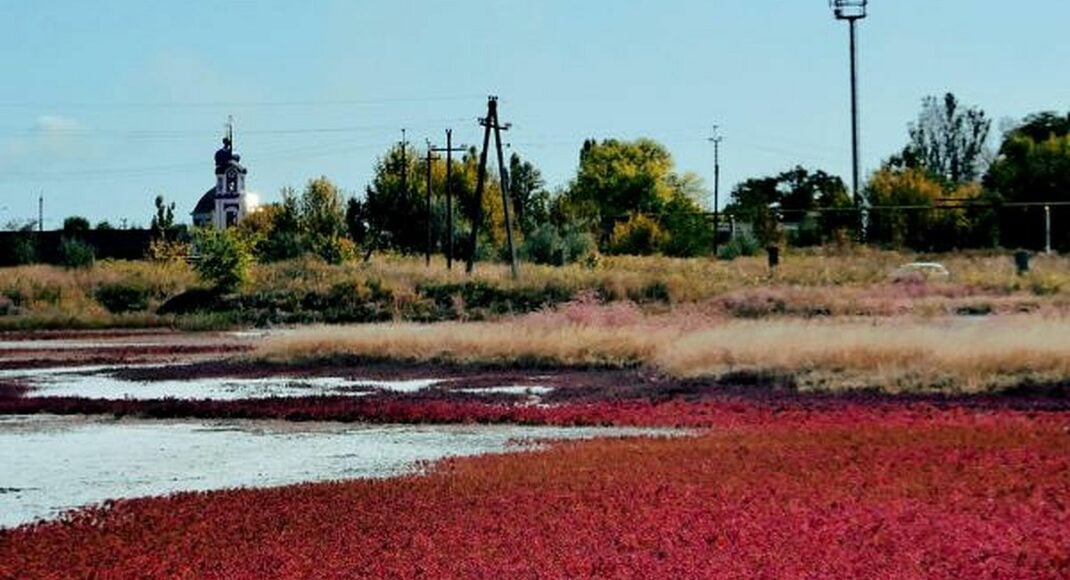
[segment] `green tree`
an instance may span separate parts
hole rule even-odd
[[[305,251],[301,234],[299,202],[295,191],[288,187],[281,191],[282,199],[281,203],[273,205],[268,214],[269,218],[267,230],[264,235],[258,254],[265,261],[279,261],[300,257]]]
[[[150,228],[153,238],[159,240],[169,240],[175,237],[176,228],[174,218],[175,203],[165,204],[163,195],[157,195],[154,200],[155,211],[150,223]]]
[[[348,232],[349,238],[358,246],[363,246],[367,243],[368,233],[367,212],[365,203],[355,197],[351,197],[347,200],[345,216],[346,227]]]
[[[1007,133],[1004,138],[997,157],[984,178],[985,187],[992,192],[996,202],[1035,203],[1070,201],[1070,113],[1065,117],[1049,112],[1028,116],[1021,126]],[[1000,211],[999,224],[1000,238],[1003,245],[1013,247],[1042,248],[1044,243],[1044,208],[1039,205],[1030,207],[1016,207],[1004,208]],[[1070,250],[1070,227],[1052,227],[1052,245],[1063,251]],[[1052,224],[1064,224],[1070,221],[1070,208],[1054,205],[1050,210]]]
[[[408,253],[414,253],[423,249],[426,243],[426,202],[422,203],[418,187],[420,176],[414,159],[416,152],[399,144],[393,147],[377,162],[372,183],[366,188],[364,202],[372,243],[385,248],[392,248]]]
[[[982,190],[977,183],[951,184],[921,168],[897,168],[887,165],[872,175],[867,185],[864,194],[869,204],[876,207],[870,211],[868,235],[870,241],[894,247],[906,247],[920,251],[945,251],[969,246],[974,236],[971,229],[975,227],[965,205],[979,200]]]
[[[952,183],[963,183],[977,180],[984,170],[986,145],[991,125],[991,121],[979,107],[963,107],[952,93],[946,93],[942,100],[934,96],[926,96],[922,102],[922,109],[916,121],[909,125],[910,141],[899,160],[906,167],[921,167],[935,175]]]
[[[70,237],[77,237],[84,234],[90,230],[90,223],[86,218],[79,216],[72,216],[65,218],[62,227],[64,234]]]
[[[351,251],[341,240],[347,239],[347,231],[343,198],[338,188],[324,176],[310,181],[307,185],[300,200],[298,224],[301,235],[303,250],[318,256],[330,263],[339,263],[351,257]]]
[[[607,245],[617,222],[638,214],[659,214],[671,198],[672,192],[666,180],[672,171],[673,165],[670,154],[661,144],[649,139],[640,139],[631,142],[610,139],[600,142],[588,140],[582,145],[578,172],[565,194],[566,198],[561,206],[570,218],[597,230],[602,246]]]
[[[758,240],[765,245],[779,242],[781,237],[781,222],[795,231],[809,227],[813,228],[812,237],[793,240],[807,244],[825,242],[843,237],[843,232],[853,226],[854,215],[848,211],[838,211],[853,207],[843,180],[820,170],[810,170],[797,166],[774,176],[748,179],[736,186],[731,193],[731,200],[725,212],[735,215],[739,220],[750,223]]]
[[[231,229],[217,230],[210,228],[198,228],[194,233],[194,243],[201,258],[194,263],[194,269],[204,281],[220,292],[234,292],[247,280],[252,259],[248,249],[237,232]]]
[[[548,222],[550,195],[540,171],[530,162],[522,161],[518,154],[514,153],[510,156],[509,165],[509,191],[516,224],[521,233],[526,236],[535,230],[539,225]]]
[[[707,220],[705,209],[699,200],[705,195],[701,180],[695,173],[686,173],[682,175],[670,174],[666,180],[672,193],[670,199],[664,206],[660,222],[668,237],[662,241],[659,251],[667,255],[681,257],[690,257],[708,254],[712,249],[714,232],[712,228],[712,221]]]

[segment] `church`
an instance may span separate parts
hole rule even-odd
[[[246,168],[240,164],[240,156],[233,152],[233,126],[228,126],[227,136],[223,138],[223,146],[215,154],[215,185],[202,196],[191,213],[194,227],[212,227],[216,229],[223,229],[237,224],[249,213],[254,210],[245,187]]]

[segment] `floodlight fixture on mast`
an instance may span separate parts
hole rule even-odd
[[[847,20],[849,25],[850,45],[850,75],[851,109],[852,153],[852,190],[854,203],[859,212],[859,238],[864,241],[867,221],[860,193],[860,160],[859,145],[860,137],[857,88],[856,21],[866,18],[868,0],[830,0],[830,5],[837,20]]]

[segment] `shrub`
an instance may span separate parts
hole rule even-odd
[[[247,280],[252,259],[248,250],[235,234],[227,230],[201,229],[195,233],[195,245],[200,257],[193,266],[200,277],[215,289],[224,292],[235,291]]]
[[[584,260],[593,254],[595,246],[593,238],[589,234],[570,226],[558,228],[550,224],[543,224],[534,230],[524,241],[520,248],[519,252],[522,259],[533,263],[560,266]]]
[[[87,268],[93,265],[95,258],[95,250],[93,246],[77,238],[62,237],[61,240],[59,250],[61,264],[68,268]]]
[[[610,241],[610,249],[614,254],[648,255],[656,252],[668,241],[668,236],[654,220],[643,214],[633,214],[628,221],[614,226]]]
[[[38,261],[38,255],[37,244],[33,233],[22,232],[11,237],[7,243],[0,246],[0,264],[16,266],[21,265],[32,264]]]
[[[98,287],[94,293],[95,299],[111,313],[120,313],[134,311],[142,311],[148,309],[151,291],[145,284],[133,281],[104,284]]]
[[[738,257],[743,256],[752,256],[758,253],[760,246],[758,240],[748,234],[740,233],[735,235],[725,244],[721,246],[718,251],[718,258],[724,260],[733,260]]]
[[[188,243],[180,241],[170,241],[162,239],[154,239],[150,243],[146,256],[149,260],[160,262],[173,262],[185,260],[191,254],[191,249]]]

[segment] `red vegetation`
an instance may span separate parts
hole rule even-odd
[[[514,406],[515,419],[541,413],[539,420],[644,424],[712,424],[716,427],[695,438],[608,440],[560,444],[541,451],[447,461],[423,476],[254,490],[180,494],[166,498],[117,501],[107,508],[81,511],[63,520],[0,532],[0,577],[177,577],[200,578],[326,577],[722,577],[1037,578],[1070,576],[1070,437],[1066,412],[1031,414],[1005,410],[937,409],[929,405],[857,404],[777,406],[747,402],[569,404],[555,410]],[[503,405],[425,401],[429,414],[506,412]],[[405,407],[382,407],[384,415],[416,412]]]

